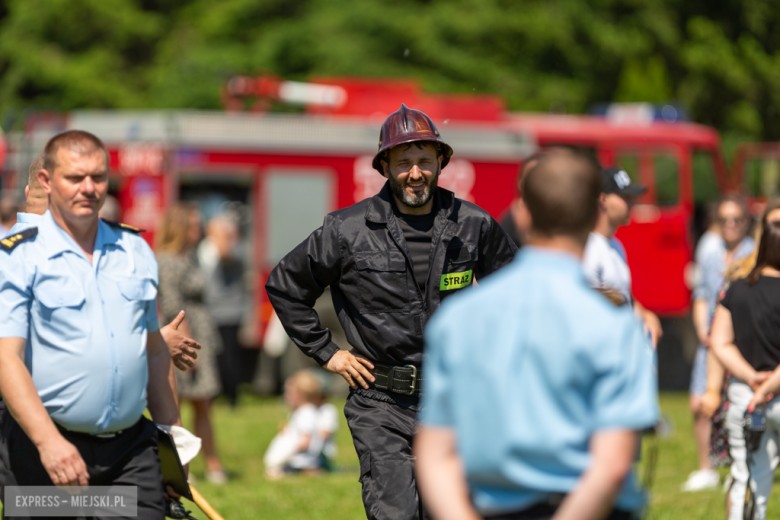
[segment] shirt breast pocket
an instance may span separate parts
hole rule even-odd
[[[157,293],[157,289],[152,279],[145,278],[132,278],[124,280],[117,281],[117,288],[128,306],[131,317],[132,329],[135,332],[141,332],[146,326],[146,317],[148,305],[156,299]]]
[[[39,309],[41,317],[46,324],[59,338],[64,341],[86,337],[89,333],[91,325],[87,316],[83,313],[85,302],[85,296],[83,290],[76,281],[65,277],[47,277],[34,287],[34,295],[39,304]]]
[[[376,251],[355,254],[355,265],[358,275],[358,288],[361,305],[360,312],[364,314],[394,312],[408,312],[409,308],[408,297],[406,261],[402,253],[398,251]]]
[[[150,301],[155,299],[157,295],[157,289],[154,283],[151,279],[143,278],[135,279],[131,278],[126,280],[118,281],[117,286],[120,292],[124,298],[130,301]]]

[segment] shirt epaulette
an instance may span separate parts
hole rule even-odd
[[[22,231],[19,233],[12,235],[0,240],[0,249],[10,252],[14,248],[20,243],[25,240],[34,237],[38,232],[38,227],[32,227]]]
[[[137,228],[128,224],[116,222],[104,219],[100,219],[106,223],[113,227],[117,227],[124,230],[134,233],[138,234],[147,232],[143,229]]]

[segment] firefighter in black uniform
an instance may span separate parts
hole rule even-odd
[[[437,186],[438,177],[453,153],[427,115],[404,105],[381,126],[379,150],[372,164],[388,181],[377,195],[325,216],[323,225],[285,257],[272,272],[266,285],[268,296],[288,334],[302,351],[330,371],[342,375],[352,388],[344,410],[360,462],[363,501],[369,519],[419,519],[424,516],[414,477],[411,445],[416,426],[420,386],[423,379],[423,330],[427,321],[444,299],[510,262],[517,250],[498,223],[485,211],[471,203],[455,198],[453,193]],[[332,300],[352,350],[341,350],[331,339],[331,331],[322,327],[313,306],[326,287],[331,286]],[[452,326],[461,328],[470,324],[459,323]]]

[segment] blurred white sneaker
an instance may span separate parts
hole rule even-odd
[[[217,484],[221,485],[228,482],[228,477],[227,473],[223,470],[205,470],[205,477],[207,481],[213,484]]]
[[[713,489],[717,487],[719,483],[719,475],[715,470],[709,469],[711,470],[696,470],[690,474],[686,482],[682,485],[681,490],[687,492],[691,492],[709,489]]]

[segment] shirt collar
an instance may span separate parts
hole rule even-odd
[[[39,217],[38,224],[42,234],[46,236],[46,248],[50,258],[67,251],[84,256],[83,252],[73,238],[63,229],[55,221],[49,209],[43,215]],[[100,220],[94,248],[95,252],[101,250],[105,245],[113,243],[121,246],[121,234],[111,226]]]
[[[17,215],[17,222],[24,223],[34,224],[38,224],[41,220],[42,216],[34,213],[18,212]]]
[[[593,231],[592,230],[589,234],[589,240],[594,240],[602,243],[605,245],[609,246],[610,244],[610,239],[600,233]]]
[[[582,267],[582,260],[575,255],[564,251],[542,247],[529,245],[522,247],[516,256],[515,262],[519,265],[532,265],[536,268],[540,267],[550,269],[561,270],[579,276],[584,280],[584,273]]]

